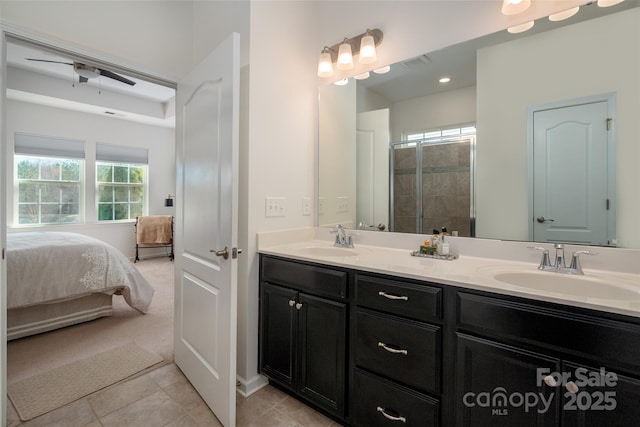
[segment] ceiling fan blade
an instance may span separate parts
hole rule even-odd
[[[137,83],[124,77],[110,71],[102,69],[99,69],[101,75],[106,77],[111,78],[130,85],[133,86]]]
[[[73,63],[59,61],[49,60],[40,59],[30,58],[25,58],[26,60],[33,61],[41,62],[54,63],[64,64],[69,65],[73,65]]]

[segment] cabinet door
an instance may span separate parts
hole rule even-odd
[[[293,389],[294,375],[294,358],[296,341],[295,326],[295,321],[297,313],[295,307],[297,293],[296,291],[267,283],[263,283],[261,294],[261,314],[260,335],[261,343],[260,362],[261,372],[270,378],[275,380],[283,385]]]
[[[637,426],[640,421],[640,380],[615,372],[615,370],[586,368],[570,363],[566,363],[563,371],[568,373],[567,381],[562,382],[560,391],[564,396],[562,412],[563,426],[572,427],[614,427]],[[568,380],[572,382],[573,386],[567,387]]]
[[[299,393],[309,400],[337,415],[344,415],[346,353],[345,349],[346,321],[346,304],[332,301],[300,293],[298,311],[299,367]]]
[[[539,377],[538,368],[546,369],[550,372],[559,372],[560,360],[464,334],[457,333],[456,342],[457,347],[456,366],[456,386],[455,401],[457,426],[489,427],[535,426],[540,427],[558,425],[561,396],[557,396],[554,388],[548,386]]]

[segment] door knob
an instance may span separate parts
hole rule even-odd
[[[544,216],[540,216],[536,218],[537,222],[541,223],[548,222],[553,222],[554,220],[555,219],[550,219],[544,217]]]
[[[229,251],[227,246],[225,246],[224,249],[220,250],[210,250],[210,252],[214,252],[216,256],[223,257],[225,260],[229,258]]]

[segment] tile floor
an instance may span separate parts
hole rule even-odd
[[[31,427],[35,426],[94,427],[147,427],[165,426],[170,427],[209,426],[213,427],[221,425],[174,363],[146,373],[139,377],[95,393],[61,408],[29,421],[21,423],[10,402],[8,406],[7,427]],[[267,386],[247,398],[237,395],[237,426],[294,427],[300,426],[335,427],[340,425],[272,386]]]

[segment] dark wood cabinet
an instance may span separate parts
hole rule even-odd
[[[328,276],[330,285],[336,285],[336,281],[346,280],[346,276],[333,274],[329,269],[309,268],[306,275],[294,275],[286,274],[288,264],[293,264],[294,270],[302,266],[287,261],[269,259],[271,264],[278,268],[262,276],[278,282],[262,281],[260,295],[260,371],[272,381],[296,394],[303,399],[338,417],[343,417],[345,413],[347,304],[341,300],[343,295],[338,285],[338,292],[334,293],[335,300],[311,294],[315,287],[323,287]],[[283,273],[284,281],[272,276],[274,272],[278,274]],[[320,294],[327,294],[327,288],[322,288]],[[301,285],[296,287],[296,280],[301,280]],[[285,286],[281,286],[279,282],[287,282]],[[303,292],[299,289],[304,289],[309,292]]]
[[[354,426],[404,425],[474,427],[526,426],[549,427],[635,427],[640,419],[640,318],[434,283],[296,261],[278,257],[261,255],[260,270],[260,371],[272,382],[344,424]]]

